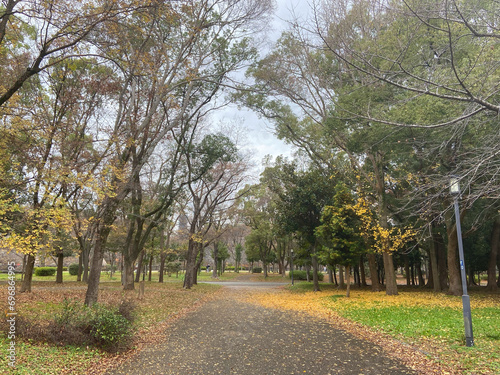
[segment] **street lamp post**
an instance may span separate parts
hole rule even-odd
[[[459,252],[459,256],[461,273],[462,285],[463,293],[462,297],[464,322],[466,342],[466,347],[473,347],[474,343],[472,327],[470,299],[467,293],[467,282],[465,269],[463,245],[462,240],[459,205],[458,202],[460,195],[459,177],[451,177],[450,182],[450,192],[454,199],[454,206],[456,222],[456,228]]]
[[[291,251],[291,257],[290,255],[291,263],[291,284],[293,287],[294,283],[293,266],[293,254],[294,252],[292,248]]]

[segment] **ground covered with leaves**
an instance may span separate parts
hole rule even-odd
[[[311,283],[300,283],[278,291],[267,292],[252,296],[252,301],[267,307],[285,310],[295,310],[327,319],[334,325],[358,336],[376,343],[383,347],[387,353],[398,358],[408,366],[423,374],[500,374],[500,295],[473,292],[471,296],[472,316],[475,345],[472,349],[465,346],[461,298],[425,290],[401,288],[398,296],[387,296],[383,292],[375,293],[367,289],[351,289],[351,298],[346,298],[344,292],[331,285],[322,284],[322,292],[312,292]]]

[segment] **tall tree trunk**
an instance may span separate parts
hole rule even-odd
[[[381,291],[382,290],[382,286],[380,282],[378,273],[376,255],[372,253],[367,254],[367,255],[369,266],[370,275],[371,283],[371,290],[375,292]]]
[[[82,280],[83,264],[83,256],[81,252],[80,252],[78,260],[78,265],[77,278],[77,282],[79,282]]]
[[[151,253],[149,261],[149,264],[148,269],[149,267],[148,281],[151,281],[152,277],[152,266],[153,260],[153,256]]]
[[[425,281],[423,275],[421,265],[421,261],[419,256],[417,263],[416,264],[416,269],[418,280],[418,284],[419,286],[423,286],[425,285]]]
[[[468,268],[468,280],[467,285],[469,286],[473,285],[475,286],[478,284],[475,281],[475,276],[474,271],[470,265]]]
[[[88,279],[88,285],[85,300],[85,305],[89,307],[97,303],[98,299],[100,277],[102,268],[102,263],[104,256],[104,247],[108,237],[110,230],[110,226],[105,226],[102,228],[98,228],[94,242],[94,253],[92,258],[92,262]]]
[[[140,281],[140,277],[143,265],[144,255],[145,257],[145,252],[146,251],[142,250],[139,255],[139,257],[137,263],[137,269],[135,277],[135,282],[139,282]]]
[[[338,288],[343,289],[345,287],[344,270],[344,266],[340,265],[339,266],[339,283]]]
[[[359,263],[355,265],[353,269],[354,278],[354,282],[357,286],[361,287],[360,272],[359,267]]]
[[[433,290],[436,292],[441,292],[442,288],[439,275],[439,270],[437,252],[438,247],[439,249],[439,244],[436,243],[437,235],[432,232],[433,224],[430,230],[431,230],[431,235],[429,252],[430,256],[430,266],[432,273]]]
[[[366,287],[367,286],[365,270],[364,257],[365,256],[361,255],[359,263],[360,274],[361,280],[361,285]]]
[[[214,279],[218,277],[218,265],[219,261],[218,256],[218,243],[219,242],[215,241],[213,247],[214,247],[213,251],[214,257],[213,255],[214,262],[214,266],[212,272],[212,278],[214,278]]]
[[[350,265],[346,265],[345,267],[346,277],[346,282],[347,286],[346,291],[346,297],[350,297],[350,267],[351,267]]]
[[[62,249],[59,249],[57,253],[57,266],[56,283],[63,283],[63,265],[64,257]]]
[[[498,254],[498,250],[500,242],[500,216],[497,216],[494,222],[491,236],[490,245],[490,256],[488,266],[488,278],[486,290],[490,291],[498,291],[498,286],[496,280],[496,273]]]
[[[20,293],[26,292],[31,292],[32,279],[35,261],[35,257],[34,255],[28,254],[25,270],[23,282],[22,283]]]
[[[385,252],[383,254],[384,267],[386,278],[386,295],[398,295],[397,285],[396,280],[396,276],[393,262],[393,258],[392,254]]]
[[[166,257],[167,256],[165,252],[164,252],[160,255],[160,259],[159,276],[159,283],[163,283],[164,281],[164,273]]]
[[[456,225],[451,221],[452,212],[448,212],[446,216],[446,222],[448,242],[447,251],[448,270],[449,278],[449,285],[448,294],[459,296],[462,295],[462,290],[460,270],[458,264],[458,240],[457,236]]]
[[[197,244],[191,237],[188,246],[188,251],[186,257],[186,265],[185,276],[183,286],[183,288],[187,289],[191,289],[194,283],[194,279],[196,270],[196,259],[198,248]]]

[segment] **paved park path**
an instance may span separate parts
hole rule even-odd
[[[167,329],[163,342],[145,348],[119,367],[109,374],[113,375],[126,374],[194,374],[198,375],[223,374],[258,374],[310,374],[319,375],[336,374],[377,375],[416,374],[412,370],[387,357],[379,347],[334,328],[325,321],[295,312],[270,309],[246,302],[241,296],[256,291],[278,287],[279,283],[249,282],[248,281],[224,282],[225,288],[220,297],[207,303],[178,320]]]

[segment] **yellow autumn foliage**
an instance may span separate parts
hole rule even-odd
[[[22,227],[14,231],[11,227],[0,235],[0,247],[22,254],[29,254],[33,255],[47,247],[51,248],[61,232],[70,233],[72,228],[72,223],[70,211],[66,208],[64,204],[58,204],[53,207],[44,207],[36,209],[31,209],[18,207],[19,212],[23,214],[23,222]]]
[[[372,239],[375,250],[380,253],[383,252],[393,253],[400,249],[415,237],[416,231],[408,227],[402,229],[398,227],[387,228],[383,228],[374,216],[366,201],[363,197],[359,197],[355,205],[351,205],[348,207],[354,210],[360,219],[362,224],[361,227],[363,237],[367,240]]]

